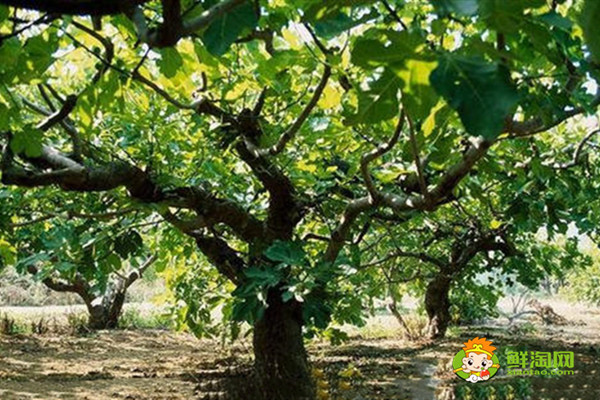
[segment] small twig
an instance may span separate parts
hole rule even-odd
[[[60,110],[57,111],[51,115],[45,120],[38,124],[36,128],[42,131],[46,131],[48,130],[65,119],[75,107],[77,100],[77,96],[70,95],[63,104]]]
[[[276,144],[266,149],[254,149],[258,155],[264,156],[265,155],[277,155],[284,149],[288,142],[292,140],[296,134],[301,128],[310,115],[314,108],[317,104],[324,90],[331,75],[331,68],[329,65],[325,65],[322,77],[310,100],[294,122],[282,135]]]
[[[408,30],[407,26],[402,20],[399,16],[397,12],[392,7],[387,0],[381,0],[382,3],[391,16],[401,25],[404,30]]]
[[[417,170],[417,174],[421,191],[421,192],[427,201],[429,197],[429,195],[427,187],[422,169],[420,158],[418,145],[415,134],[413,122],[410,115],[406,115],[409,127],[409,131],[410,141],[412,149],[415,165]]]
[[[373,201],[377,201],[380,196],[369,171],[369,164],[389,151],[394,147],[398,140],[404,125],[406,115],[404,109],[402,109],[399,119],[394,132],[392,136],[388,142],[378,147],[370,152],[363,155],[361,159],[360,166],[361,173],[366,186]]]

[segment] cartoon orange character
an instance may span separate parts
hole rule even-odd
[[[462,360],[462,368],[455,369],[455,372],[462,371],[471,375],[466,380],[473,383],[481,381],[485,381],[490,379],[489,367],[499,368],[499,364],[495,364],[492,360],[496,347],[491,346],[492,342],[482,338],[477,337],[466,342],[463,348],[466,356]]]

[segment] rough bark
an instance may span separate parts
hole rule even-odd
[[[444,274],[438,274],[427,286],[425,301],[425,306],[429,321],[426,334],[431,339],[443,338],[450,322],[450,307],[449,294],[450,286],[452,281],[450,277]]]
[[[307,355],[304,345],[302,331],[303,322],[301,304],[293,300],[286,303],[281,300],[281,292],[277,289],[272,289],[268,296],[268,306],[262,318],[255,324],[253,341],[255,358],[255,368],[260,398],[264,400],[313,400],[316,394],[314,384],[310,373]]]
[[[125,299],[126,291],[124,290],[117,289],[106,294],[101,298],[96,299],[91,302],[85,302],[89,313],[88,327],[93,330],[116,329],[119,323],[119,319],[121,315]]]

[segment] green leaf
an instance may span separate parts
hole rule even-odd
[[[1,238],[0,239],[0,257],[4,260],[4,264],[13,265],[16,261],[16,250],[10,243],[5,240]]]
[[[320,20],[314,23],[315,33],[319,36],[329,39],[333,38],[346,31],[354,27],[377,17],[378,13],[373,10],[370,13],[355,19],[348,15],[344,12],[340,12],[332,18]]]
[[[438,113],[443,107],[445,103],[440,100],[431,111],[424,121],[422,127],[424,137],[428,137],[432,134],[436,127],[436,117]]]
[[[365,123],[379,122],[397,114],[396,97],[397,88],[402,88],[403,97],[402,102],[414,119],[421,119],[426,117],[437,101],[437,95],[430,85],[429,76],[438,64],[425,47],[425,43],[420,35],[405,31],[401,32],[372,30],[366,38],[357,40],[352,52],[352,62],[366,69],[375,69],[383,66],[388,67],[377,83],[372,86],[375,91],[384,88],[383,93],[359,93],[359,114],[364,114],[364,118],[359,116]],[[394,73],[400,78],[401,82],[396,81],[390,72]],[[392,84],[391,86],[381,85],[384,81]],[[376,39],[368,36],[378,36]],[[379,112],[382,104],[384,108]]]
[[[489,225],[491,229],[497,229],[502,226],[503,222],[495,219],[493,219],[490,223]]]
[[[236,301],[233,306],[232,313],[232,319],[236,321],[244,321],[253,324],[263,316],[265,309],[265,304],[255,295],[251,295],[253,296],[244,297],[240,299],[236,299]]]
[[[12,151],[17,154],[24,154],[28,157],[39,157],[42,152],[42,132],[31,125],[25,125],[22,130],[15,132],[10,144]]]
[[[479,58],[450,55],[446,55],[440,58],[438,67],[430,76],[431,83],[440,95],[444,97],[451,107],[457,111],[465,128],[469,134],[490,139],[494,139],[501,133],[505,119],[514,109],[519,99],[517,91],[510,79],[509,71],[502,65],[495,63],[489,63]]]
[[[258,21],[258,17],[253,5],[249,1],[245,3],[212,22],[201,37],[203,42],[210,53],[218,56],[223,55],[236,40],[245,33],[249,32],[257,26]]]
[[[161,72],[165,77],[169,78],[173,78],[176,74],[183,64],[183,59],[179,53],[176,49],[171,47],[168,47],[161,50],[161,59],[157,63]]]
[[[264,253],[270,260],[283,263],[289,265],[303,265],[305,262],[305,258],[306,254],[303,249],[301,243],[290,241],[275,241]]]
[[[391,66],[397,68],[401,68],[406,60],[410,58],[416,58],[419,51],[423,49],[425,45],[422,39],[419,35],[404,31],[399,33],[391,31],[378,31],[372,33],[380,35],[378,39],[366,37],[357,40],[352,50],[352,62],[356,65],[368,69],[374,69],[381,66]],[[424,54],[419,54],[418,57],[422,58]]]
[[[6,106],[0,101],[0,131],[2,131],[7,130],[9,126],[10,114],[10,109]]]
[[[435,90],[431,87],[429,78],[431,73],[437,66],[437,62],[433,61],[434,62],[415,60],[410,59],[406,63],[406,68],[398,71],[398,76],[403,80],[402,93],[402,102],[408,113],[413,119],[418,120],[426,118],[439,99]]]
[[[468,16],[471,16],[476,14],[478,10],[478,0],[432,0],[432,2],[437,11],[440,15],[457,14]]]
[[[596,0],[585,0],[580,20],[581,25],[587,45],[595,61],[600,63],[600,1]]]
[[[17,64],[19,58],[19,54],[21,54],[21,45],[20,41],[16,37],[12,37],[1,42],[0,49],[0,60],[3,60],[0,64],[0,73],[11,71]]]
[[[357,7],[363,5],[367,5],[375,2],[377,0],[313,0],[308,2],[310,5],[303,10],[303,20],[313,22],[330,19],[336,16],[343,8],[350,7]]]
[[[365,91],[360,91],[358,95],[358,109],[355,115],[351,115],[346,119],[346,123],[352,125],[361,123],[368,124],[376,123],[393,118],[398,115],[399,109],[398,92],[400,85],[400,78],[395,74],[389,70],[385,70],[382,76],[374,82],[372,84],[369,90]]]
[[[56,50],[57,46],[56,40],[44,40],[42,36],[33,36],[27,40],[24,49],[27,55],[27,60],[36,72],[41,73],[46,71],[54,61],[53,54]]]
[[[2,5],[0,5],[0,23],[7,19],[9,16],[9,10],[8,6]]]
[[[124,259],[135,253],[143,247],[143,240],[138,231],[132,230],[115,238],[113,247],[115,252],[120,255]]]
[[[275,268],[267,268],[251,267],[244,270],[244,274],[249,278],[250,282],[249,289],[252,289],[256,287],[265,288],[275,287],[276,285],[280,283],[283,277],[281,271]]]
[[[60,272],[64,274],[66,274],[72,271],[76,270],[76,265],[72,263],[64,261],[62,261],[53,265],[54,268]]]
[[[492,28],[507,33],[511,33],[515,32],[521,27],[522,23],[526,18],[524,13],[527,9],[540,7],[546,4],[546,0],[478,0],[479,4],[479,16]]]
[[[115,253],[111,253],[107,256],[106,261],[106,263],[114,270],[119,270],[122,266],[122,262],[120,257]]]
[[[323,295],[320,295],[313,292],[306,296],[303,309],[302,308],[304,321],[308,324],[316,327],[320,329],[324,329],[330,324],[332,310],[330,305],[326,301]]]

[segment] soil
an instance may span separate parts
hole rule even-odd
[[[248,343],[240,342],[234,345],[223,345],[217,341],[199,340],[190,335],[157,330],[117,331],[100,332],[81,337],[57,334],[0,336],[0,398],[8,400],[41,399],[47,400],[92,399],[162,400],[177,399],[231,400],[226,393],[243,387],[250,377],[251,349]],[[334,400],[405,400],[458,399],[454,394],[456,386],[479,384],[465,384],[450,371],[449,362],[465,341],[476,336],[490,337],[499,348],[510,346],[543,351],[573,351],[575,355],[575,375],[552,378],[528,378],[529,395],[516,395],[513,399],[600,399],[600,312],[588,309],[577,310],[570,307],[569,319],[578,323],[564,326],[550,326],[527,322],[509,328],[501,320],[494,324],[461,327],[451,330],[449,338],[436,342],[408,342],[398,337],[367,339],[357,336],[337,347],[325,342],[311,343],[309,349],[314,367],[323,371],[319,381],[322,398]],[[517,381],[502,370],[493,379],[493,384]],[[236,399],[253,400],[241,390]]]

